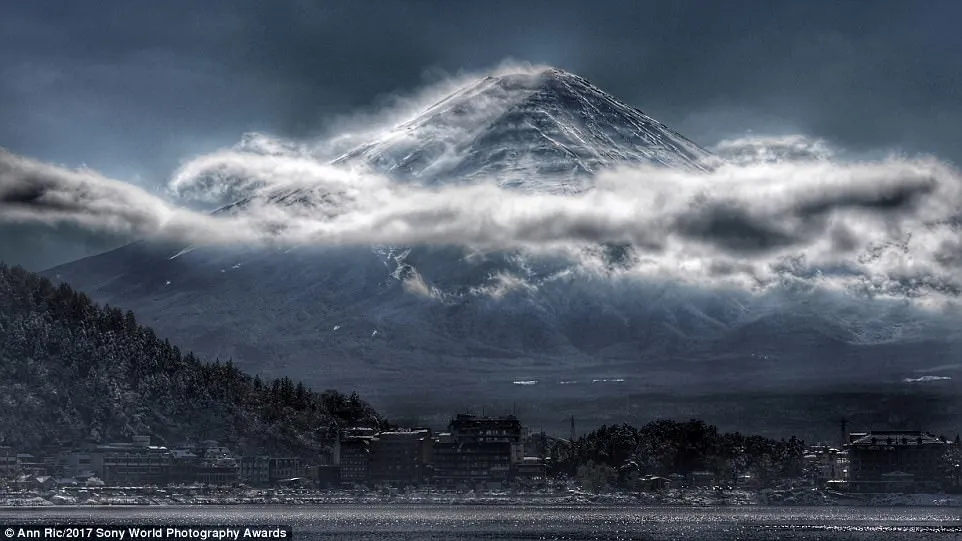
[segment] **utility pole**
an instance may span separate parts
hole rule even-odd
[[[842,417],[839,424],[841,433],[841,446],[844,447],[848,443],[847,424],[848,423],[846,418]]]
[[[570,418],[570,442],[574,442],[576,436],[575,431],[575,419],[573,415]]]

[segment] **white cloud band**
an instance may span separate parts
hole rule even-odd
[[[627,272],[713,285],[721,281],[755,288],[787,277],[888,296],[955,296],[962,287],[962,268],[956,219],[962,204],[962,174],[946,164],[931,158],[852,162],[792,155],[772,160],[759,139],[728,143],[729,152],[740,144],[761,158],[724,163],[707,174],[652,167],[623,167],[598,174],[595,188],[574,196],[517,192],[484,182],[427,187],[399,182],[364,171],[332,167],[304,155],[277,153],[269,155],[224,151],[187,162],[172,179],[169,190],[178,197],[212,201],[243,199],[243,206],[213,215],[194,211],[123,182],[109,179],[88,170],[71,170],[0,152],[0,222],[72,223],[93,230],[197,244],[241,243],[320,244],[453,244],[488,250],[514,249],[543,250],[583,255],[585,246],[601,243],[634,245]]]

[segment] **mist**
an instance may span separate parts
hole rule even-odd
[[[742,144],[726,143],[725,149],[740,158],[720,164],[709,172],[689,172],[653,167],[624,167],[600,173],[593,189],[574,195],[522,193],[489,181],[432,187],[394,181],[366,170],[340,168],[302,156],[254,154],[227,150],[187,162],[172,179],[168,199],[88,170],[71,170],[7,153],[0,154],[0,220],[8,223],[69,225],[97,232],[198,245],[225,244],[302,245],[457,245],[484,251],[516,249],[584,257],[584,247],[601,243],[632,245],[634,258],[624,272],[707,284],[726,283],[755,288],[776,281],[786,271],[825,286],[884,296],[957,296],[960,266],[956,219],[962,200],[959,171],[933,158],[892,157],[878,161],[845,162],[804,154],[785,153],[783,138],[770,145],[755,139]],[[189,209],[189,203],[226,200],[243,203],[214,213]],[[760,158],[747,161],[747,148]]]

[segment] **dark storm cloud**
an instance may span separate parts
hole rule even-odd
[[[797,237],[789,233],[779,230],[777,222],[757,217],[738,205],[718,203],[695,209],[691,212],[682,216],[677,223],[678,230],[685,236],[707,240],[734,252],[763,252],[792,245],[800,241]]]
[[[86,164],[112,177],[127,179],[151,189],[161,183],[181,161],[236,141],[245,130],[261,130],[299,138],[324,131],[326,120],[420,86],[437,71],[477,70],[508,57],[555,65],[579,73],[620,98],[639,107],[702,144],[709,145],[747,130],[809,133],[855,151],[901,149],[929,152],[962,163],[962,55],[962,38],[956,27],[962,6],[952,0],[927,2],[743,1],[608,2],[593,4],[556,1],[514,2],[124,2],[92,5],[78,2],[7,2],[0,11],[0,144],[13,151],[68,166]],[[0,259],[19,260],[21,255],[0,242]]]
[[[842,251],[849,251],[858,244],[850,230],[837,222],[829,232],[829,219],[841,212],[859,212],[897,219],[918,212],[918,208],[939,189],[939,180],[924,173],[907,182],[859,182],[853,178],[847,178],[828,189],[820,189],[815,183],[831,174],[827,169],[811,175],[804,184],[812,185],[807,194],[799,193],[786,204],[776,206],[776,212],[764,213],[760,210],[771,204],[771,199],[763,196],[741,199],[696,197],[690,208],[675,223],[678,232],[693,239],[699,239],[718,245],[731,252],[750,254],[767,252],[830,236],[833,246]],[[763,179],[753,189],[760,194],[768,187],[779,182],[777,178]],[[772,176],[784,175],[790,177],[796,173],[782,170]],[[893,178],[899,178],[899,173],[894,173]]]

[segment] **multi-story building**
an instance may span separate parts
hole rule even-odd
[[[171,450],[171,464],[169,474],[169,481],[175,483],[200,483],[216,485],[225,485],[240,482],[240,460],[227,448],[212,440],[207,440],[199,444],[185,443],[179,447]]]
[[[96,446],[88,451],[92,468],[105,483],[113,485],[134,484],[168,484],[171,462],[171,452],[165,447],[149,445],[149,437],[138,437],[131,443],[112,443]]]
[[[399,486],[420,485],[428,479],[433,445],[430,429],[414,429],[383,432],[371,439],[370,474],[372,483]]]
[[[301,459],[296,457],[290,458],[271,457],[269,464],[269,477],[272,484],[281,480],[291,479],[297,477],[303,477],[305,472]]]
[[[472,488],[480,484],[502,484],[511,478],[511,445],[506,442],[459,442],[449,433],[441,433],[434,444],[434,482],[440,486],[463,487]]]
[[[18,466],[17,453],[14,452],[10,446],[0,446],[0,476],[8,476],[18,471]]]
[[[450,423],[448,429],[454,439],[460,443],[508,443],[510,450],[510,463],[514,465],[521,463],[524,457],[524,430],[519,419],[513,415],[494,417],[487,417],[468,414],[458,414]]]
[[[194,478],[196,482],[215,485],[226,485],[240,482],[240,462],[229,449],[213,441],[207,441],[202,444],[203,448],[198,449],[199,458],[194,471]]]
[[[848,447],[849,465],[849,484],[853,490],[865,492],[885,492],[915,490],[930,490],[939,488],[944,481],[941,465],[942,458],[951,444],[947,440],[922,431],[871,431],[873,432],[852,434]]]
[[[97,470],[101,466],[95,465],[94,456],[90,451],[84,450],[78,450],[62,454],[60,458],[60,463],[63,471],[62,472],[65,476],[76,477],[83,476],[88,474],[99,475],[103,472]]]
[[[509,480],[523,460],[523,429],[519,420],[515,416],[495,417],[484,417],[467,414],[458,414],[449,425],[449,432],[438,436],[434,446],[434,479],[436,484],[450,486],[500,485]]]
[[[352,487],[356,485],[366,485],[370,480],[371,447],[376,432],[372,429],[362,428],[360,429],[346,429],[342,433],[335,452],[335,461],[340,467],[340,482],[342,486]]]
[[[265,486],[271,484],[270,468],[271,458],[268,456],[251,456],[249,457],[243,457],[240,462],[240,478],[242,482],[255,486]]]
[[[16,455],[17,467],[20,473],[36,476],[45,476],[50,474],[47,463],[41,458],[29,453],[19,453]]]
[[[239,482],[239,469],[237,463],[211,462],[202,462],[196,466],[194,473],[194,480],[197,482],[212,485],[230,485]]]

